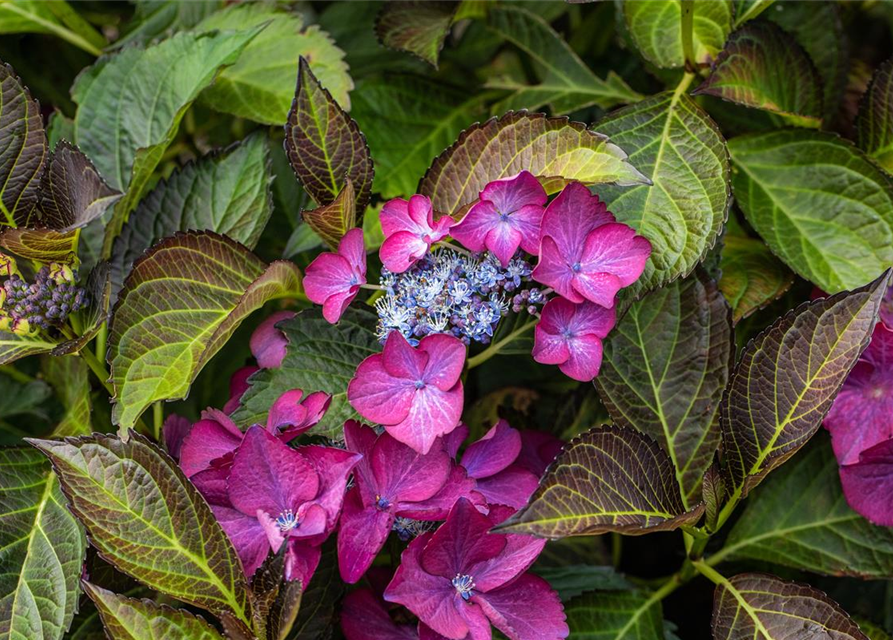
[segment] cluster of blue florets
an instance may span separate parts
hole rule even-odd
[[[37,273],[33,282],[28,282],[18,274],[13,274],[4,282],[0,296],[0,328],[24,334],[64,323],[70,314],[79,311],[89,304],[89,299],[84,289],[75,284],[77,274],[67,267],[56,265],[42,267]]]
[[[379,317],[378,336],[383,343],[392,330],[400,331],[411,344],[416,345],[420,339],[430,334],[448,333],[468,344],[474,341],[486,344],[490,342],[499,322],[510,310],[535,312],[544,299],[539,289],[528,288],[532,266],[520,257],[514,257],[504,269],[492,253],[465,255],[443,247],[427,254],[405,273],[395,274],[382,269],[381,284],[386,293],[375,302]]]

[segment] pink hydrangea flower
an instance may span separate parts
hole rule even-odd
[[[348,386],[348,400],[357,412],[367,420],[384,426],[390,435],[421,453],[428,453],[438,437],[448,433],[457,427],[462,412],[464,393],[460,378],[465,359],[465,346],[457,338],[443,334],[426,335],[414,349],[399,331],[392,331],[388,336],[382,352],[368,357],[360,364]]]
[[[251,387],[248,381],[251,375],[260,370],[258,366],[245,366],[235,371],[230,378],[230,398],[224,406],[223,412],[230,416],[233,413],[239,408],[242,396]]]
[[[397,518],[431,521],[444,519],[457,499],[462,496],[471,497],[474,489],[474,481],[467,478],[465,471],[451,460],[440,442],[428,454],[421,454],[385,433],[377,436],[372,429],[354,421],[348,421],[344,428],[345,441],[349,450],[362,455],[362,459],[355,470],[355,486],[348,492],[338,534],[338,552],[340,573],[344,582],[353,583],[362,577],[384,545]]]
[[[480,200],[472,207],[461,221],[450,230],[450,235],[471,251],[481,252],[487,249],[493,253],[505,268],[519,247],[531,255],[538,255],[540,228],[547,196],[539,181],[529,172],[523,171],[516,176],[491,182],[480,192]]]
[[[393,273],[401,273],[405,271],[426,254],[431,245],[447,236],[454,221],[448,216],[443,216],[434,223],[432,203],[428,197],[414,194],[408,201],[400,198],[391,200],[383,206],[380,216],[381,225],[385,240],[380,248],[379,255],[384,266]]]
[[[615,325],[616,315],[614,308],[608,308],[586,301],[579,304],[575,304],[563,298],[557,297],[550,300],[542,310],[541,317],[535,328],[533,356],[538,363],[557,365],[564,374],[578,381],[589,382],[599,374],[603,351],[602,341]]]
[[[356,296],[362,285],[366,284],[366,257],[362,229],[350,229],[340,241],[337,253],[321,253],[305,270],[303,284],[306,295],[312,302],[323,305],[323,316],[329,323],[336,323],[350,303]]]
[[[419,640],[419,634],[415,625],[399,624],[395,623],[390,616],[384,602],[371,590],[363,588],[350,592],[344,599],[340,618],[342,630],[346,640]]]
[[[254,331],[249,342],[250,349],[260,368],[267,369],[278,368],[285,356],[288,342],[283,332],[274,326],[279,322],[293,318],[296,314],[291,311],[280,311],[272,314],[261,323]]]
[[[495,507],[488,516],[482,514],[467,500],[461,499],[454,506],[444,524],[434,534],[426,533],[412,541],[402,555],[401,564],[384,594],[386,601],[402,604],[419,617],[420,621],[437,633],[452,640],[491,637],[491,624],[514,640],[552,640],[569,636],[563,608],[557,594],[544,579],[526,572],[543,549],[546,540],[518,534],[493,534],[488,531],[511,513],[511,509]]]
[[[588,300],[604,307],[612,307],[618,290],[634,283],[642,273],[651,251],[651,244],[627,225],[617,223],[604,204],[581,183],[570,183],[547,207],[543,217],[539,261],[531,275],[535,280],[552,288],[567,300],[578,303]]]

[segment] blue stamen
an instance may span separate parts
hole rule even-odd
[[[300,523],[298,521],[296,516],[292,510],[287,510],[279,515],[276,520],[276,523],[282,533],[289,531],[298,527]]]
[[[381,510],[386,510],[390,505],[389,500],[379,495],[376,498],[376,506]]]
[[[472,577],[468,575],[458,574],[452,579],[451,583],[463,599],[463,600],[468,601],[472,595],[475,584]]]

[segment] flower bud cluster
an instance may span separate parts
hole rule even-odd
[[[70,314],[80,310],[89,304],[89,299],[84,289],[75,285],[77,274],[69,266],[51,262],[38,271],[33,282],[28,282],[19,273],[12,273],[4,283],[0,292],[0,329],[11,331],[20,335],[26,335],[64,323]]]

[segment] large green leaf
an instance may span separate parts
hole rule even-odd
[[[76,611],[79,594],[78,587],[86,545],[83,531],[69,511],[55,475],[37,451],[27,448],[0,449],[0,532],[0,639],[59,640],[68,628]]]
[[[45,377],[53,387],[65,410],[64,415],[53,431],[53,436],[87,435],[92,432],[90,386],[89,372],[84,359],[71,354],[67,356],[46,356],[42,364]]]
[[[699,271],[688,278],[660,289],[633,304],[604,343],[603,366],[595,385],[616,424],[633,427],[657,440],[671,456],[684,505],[695,504],[700,496],[702,478],[712,461],[720,440],[716,416],[734,357],[734,345],[729,308],[714,282]]]
[[[878,169],[853,145],[829,133],[790,129],[735,138],[728,143],[735,170],[732,181],[735,196],[748,221],[778,256],[797,273],[826,291],[832,293],[857,286],[875,278],[893,262],[893,191],[888,177]]]
[[[605,426],[593,429],[571,442],[556,459],[541,480],[538,488],[524,508],[496,528],[500,532],[529,534],[553,539],[577,535],[592,535],[608,532],[621,532],[628,535],[640,535],[656,531],[668,530],[696,522],[703,514],[703,503],[688,512],[682,501],[671,458],[654,440],[632,429],[613,426]]]
[[[350,110],[349,92],[354,88],[343,53],[325,32],[315,26],[305,27],[299,14],[278,10],[274,5],[262,4],[234,4],[206,18],[197,27],[198,31],[247,29],[269,23],[259,35],[248,44],[234,65],[222,71],[214,84],[203,92],[202,100],[217,110],[271,125],[284,125],[294,97],[293,86],[299,58],[303,57],[312,62],[313,71],[339,104]]]
[[[688,274],[714,244],[726,220],[729,204],[729,162],[724,138],[711,118],[681,91],[656,95],[611,114],[596,126],[629,154],[629,161],[651,179],[653,186],[641,186],[630,189],[598,189],[599,193],[620,221],[631,225],[652,243],[653,251],[642,278],[632,287],[634,293],[653,288]]]
[[[733,322],[736,323],[775,300],[787,291],[793,283],[793,275],[785,265],[775,257],[762,241],[740,236],[726,235],[721,254],[721,277],[719,281],[719,287],[733,309]]]
[[[646,592],[632,591],[598,591],[584,594],[571,600],[565,606],[567,621],[575,640],[664,640],[664,632],[661,601],[651,597]]]
[[[373,313],[360,309],[352,308],[347,310],[337,325],[332,326],[323,319],[318,309],[305,310],[292,319],[277,324],[288,340],[285,358],[279,368],[262,370],[251,377],[251,385],[242,398],[242,405],[234,415],[234,419],[241,424],[265,423],[267,412],[274,401],[284,392],[297,387],[307,392],[323,391],[333,396],[329,409],[314,431],[338,439],[345,420],[359,418],[347,400],[347,386],[360,362],[368,356],[380,352],[381,347],[375,336],[376,319]]]
[[[138,434],[132,434],[126,442],[116,437],[97,434],[93,436],[61,440],[29,440],[49,457],[73,512],[86,528],[92,544],[103,558],[120,570],[152,588],[216,614],[229,613],[246,623],[250,621],[249,595],[241,564],[235,550],[205,501],[180,470],[176,463],[156,446]]]
[[[161,400],[186,398],[191,383],[202,368],[225,343],[246,316],[269,300],[301,295],[301,275],[296,266],[287,261],[277,261],[268,266],[243,246],[224,236],[209,232],[178,233],[156,245],[134,265],[116,304],[109,332],[109,357],[111,364],[111,380],[115,390],[113,419],[124,434],[151,403]]]
[[[136,9],[132,18],[127,22],[125,34],[113,43],[113,48],[120,48],[138,43],[145,43],[155,39],[163,39],[158,36],[168,36],[178,31],[185,31],[193,28],[208,16],[222,8],[224,0],[190,0],[186,2],[179,0],[135,0]]]
[[[106,40],[64,0],[6,0],[0,4],[0,33],[39,33],[57,36],[97,56],[106,45]]]
[[[454,144],[437,157],[419,184],[418,192],[431,198],[435,210],[455,216],[479,198],[479,193],[490,181],[510,176],[525,169],[544,180],[548,192],[556,192],[567,182],[575,180],[588,184],[614,183],[627,186],[648,183],[648,179],[627,161],[627,154],[603,135],[586,129],[585,125],[562,118],[547,117],[543,114],[530,114],[523,112],[512,112],[466,129]]]
[[[787,460],[813,436],[850,371],[869,341],[889,279],[888,272],[862,288],[805,304],[786,314],[747,345],[731,378],[721,408],[723,473],[727,492],[731,495],[730,508],[764,478],[767,473]]]
[[[176,171],[165,181],[161,182],[139,204],[115,243],[111,261],[114,294],[116,295],[135,261],[156,242],[179,231],[207,230],[222,234],[253,249],[272,213],[271,184],[273,180],[268,142],[265,135],[255,134],[223,153],[209,155]]]
[[[110,640],[164,640],[170,638],[182,638],[192,640],[222,640],[222,636],[201,618],[183,609],[175,609],[169,606],[156,604],[150,600],[132,598],[113,593],[84,581],[84,590],[96,606],[102,620],[104,629]]]
[[[43,171],[47,153],[47,141],[39,105],[9,65],[0,63],[0,129],[3,133],[0,149],[0,210],[2,217],[0,225],[16,226],[22,221],[28,219],[37,203],[40,180]]]
[[[735,103],[784,115],[793,124],[818,128],[821,122],[823,109],[821,77],[812,61],[800,45],[787,33],[772,23],[760,21],[751,23],[734,32],[713,64],[710,76],[692,93],[716,96]],[[780,68],[786,71],[782,74],[777,72]]]
[[[757,640],[787,640],[813,638],[832,638],[836,640],[868,640],[856,624],[839,605],[822,592],[807,585],[785,581],[767,574],[748,573],[719,581],[715,593],[712,626],[714,640],[735,640],[746,638]]]
[[[893,112],[893,58],[885,62],[876,69],[866,93],[860,104],[857,120],[857,144],[882,167],[889,173],[893,173]]]
[[[541,83],[531,86],[513,81],[496,79],[489,82],[488,86],[511,90],[513,94],[493,107],[494,111],[501,113],[511,109],[536,109],[546,104],[550,105],[550,112],[556,115],[565,114],[594,105],[604,109],[640,100],[642,96],[629,87],[622,78],[611,70],[604,80],[598,78],[561,37],[543,18],[517,5],[489,9],[487,21],[488,27],[496,33],[520,48],[533,58],[543,70]]]
[[[646,59],[659,67],[681,67],[684,63],[682,28],[682,0],[623,0],[623,11],[628,30],[639,50]],[[697,63],[709,63],[723,47],[727,36],[731,30],[733,13],[731,2],[727,0],[693,0],[694,11],[692,33],[693,52]]]
[[[413,193],[433,158],[452,143],[463,129],[475,122],[482,111],[483,97],[420,76],[397,75],[384,78],[376,77],[360,81],[354,93],[352,115],[366,136],[376,165],[374,190],[386,198],[405,196]]]
[[[165,150],[175,136],[185,112],[203,89],[211,84],[220,69],[235,62],[243,49],[261,30],[255,28],[239,32],[181,33],[146,48],[130,47],[111,57],[103,58],[79,76],[72,90],[72,98],[78,105],[75,121],[75,141],[96,164],[100,172],[112,187],[127,193],[116,206],[116,214],[106,238],[111,241],[142,196]]]
[[[385,3],[375,21],[375,32],[382,44],[391,48],[412,53],[436,68],[438,64],[438,59],[460,3],[456,1],[426,0],[428,1],[395,1]]]
[[[712,563],[727,560],[751,560],[769,562],[829,575],[848,575],[866,578],[893,578],[893,530],[872,524],[849,507],[843,494],[838,473],[838,465],[827,439],[817,437],[815,442],[757,489],[730,533],[722,550],[710,559]]]

